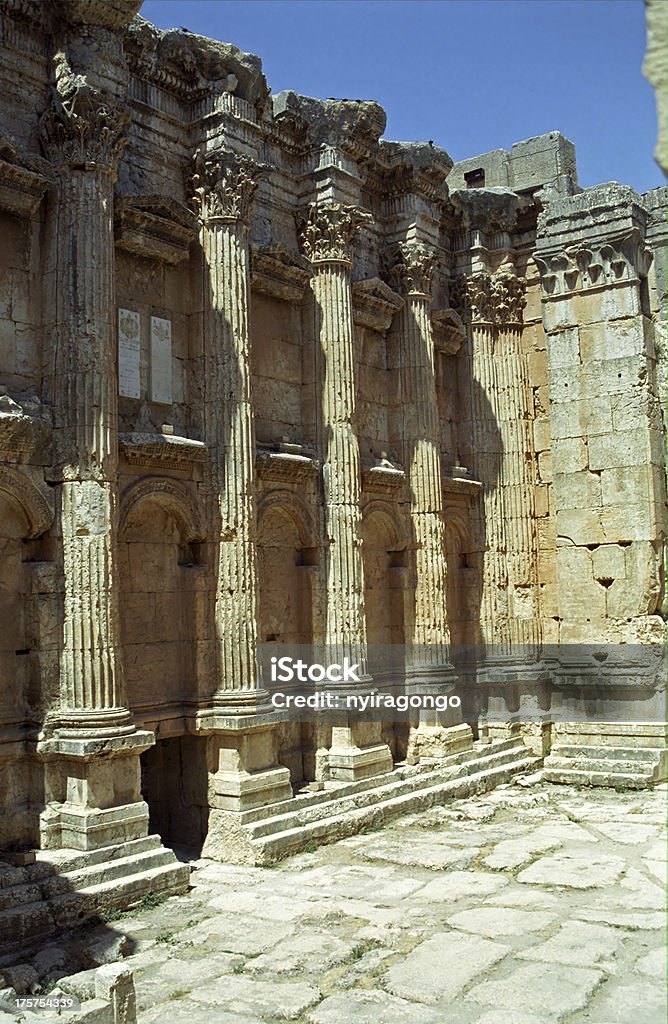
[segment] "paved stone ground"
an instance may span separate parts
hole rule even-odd
[[[191,893],[114,923],[96,941],[113,944],[124,933],[135,945],[128,962],[135,972],[140,1024],[254,1024],[282,1020],[322,1024],[666,1024],[665,961],[666,788],[633,794],[516,782],[492,792],[406,818],[383,829],[301,855],[270,869],[237,868],[198,860]]]

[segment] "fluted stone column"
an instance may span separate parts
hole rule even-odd
[[[449,655],[449,634],[446,603],[446,565],[444,507],[440,459],[440,429],[436,391],[435,360],[431,321],[431,285],[437,257],[433,248],[416,240],[401,242],[388,257],[386,272],[396,290],[406,298],[397,316],[397,330],[400,354],[403,454],[409,484],[411,525],[414,554],[413,574],[414,598],[411,631],[407,638],[407,683],[411,689],[431,693],[453,688],[454,674]],[[452,729],[439,730],[433,716],[422,716],[417,730],[413,730],[409,744],[409,757],[419,757],[421,753],[451,752],[470,746],[472,735],[469,727],[462,724],[457,713],[451,720]]]
[[[59,705],[51,711],[39,749],[46,762],[46,809],[42,815],[42,841],[45,846],[71,846],[87,849],[147,834],[148,814],[140,795],[138,754],[153,742],[152,734],[136,731],[124,702],[120,653],[117,552],[117,381],[113,327],[115,307],[113,209],[113,189],[127,116],[121,104],[90,89],[69,95],[66,103],[56,95],[40,126],[43,150],[54,166],[54,184],[48,208],[50,245],[45,303],[53,346],[54,453],[51,479],[57,486],[57,503],[62,544],[63,619]]]
[[[217,645],[217,676],[212,693],[198,715],[198,728],[210,734],[210,805],[224,816],[210,822],[207,851],[216,856],[227,825],[224,814],[292,797],[289,770],[277,765],[276,717],[270,713],[267,692],[261,686],[258,662],[255,433],[251,388],[249,317],[250,313],[249,218],[261,168],[225,149],[197,153],[191,185],[194,204],[200,217],[204,275],[205,425],[211,459],[217,539],[215,622]]]
[[[302,226],[301,239],[304,253],[313,265],[312,287],[316,319],[316,342],[320,366],[321,391],[319,433],[323,470],[324,504],[326,539],[326,591],[325,636],[326,658],[340,664],[346,655],[360,666],[360,675],[368,686],[366,624],[364,604],[364,571],[361,546],[361,480],[359,447],[355,429],[356,371],[355,367],[351,278],[353,243],[356,232],[369,217],[353,207],[334,203],[326,205],[312,205]],[[358,778],[379,774],[392,768],[390,749],[380,742],[380,725],[348,721],[334,728],[327,760],[328,774],[335,778]]]

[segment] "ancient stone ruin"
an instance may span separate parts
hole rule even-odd
[[[665,396],[665,188],[642,195],[617,182],[579,188],[573,144],[556,131],[456,164],[434,144],[384,141],[385,113],[377,103],[270,93],[258,57],[181,30],[160,31],[137,15],[140,0],[0,0],[3,47],[0,127],[0,741],[0,945],[20,941],[108,905],[136,903],[147,891],[180,892],[189,876],[168,845],[200,849],[218,859],[259,864],[503,780],[541,764],[546,780],[642,787],[665,777],[661,652],[664,636]],[[374,692],[374,650],[389,647],[405,652],[402,686],[409,693],[453,693],[461,681],[460,652],[475,652],[462,705],[445,720],[421,711],[396,722],[353,713],[303,722],[276,709],[259,666],[261,647],[275,645],[320,645],[362,665],[360,692]]]

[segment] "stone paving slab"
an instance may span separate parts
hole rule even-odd
[[[194,862],[191,892],[62,941],[56,950],[48,946],[31,961],[45,979],[50,969],[70,974],[89,966],[90,950],[104,947],[132,950],[126,961],[135,974],[140,1024],[275,1024],[282,1020],[318,1024],[666,1024],[663,969],[666,944],[665,891],[657,873],[665,866],[666,791],[620,794],[611,790],[583,791],[533,781],[529,787],[513,783],[472,799],[455,801],[366,835],[299,855],[270,869],[235,867],[204,860]]]

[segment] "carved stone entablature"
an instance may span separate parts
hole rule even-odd
[[[287,130],[295,137],[302,137],[307,148],[329,147],[339,151],[358,163],[364,162],[377,150],[378,140],[385,129],[386,115],[382,107],[374,101],[344,100],[323,100],[302,96],[287,89],[272,97],[274,122]]]
[[[39,402],[27,403],[25,408],[7,395],[0,395],[0,460],[18,463],[26,462],[33,454],[41,452],[51,437],[51,424],[42,418]]]
[[[469,500],[473,499],[481,492],[482,484],[480,481],[473,479],[468,475],[469,471],[464,467],[451,465],[443,468],[442,475],[442,486],[444,495],[462,495]]]
[[[193,204],[199,216],[204,223],[220,221],[248,223],[253,199],[260,179],[269,169],[227,149],[221,148],[207,151],[199,150],[194,156],[194,168],[188,184]]]
[[[384,333],[389,329],[393,318],[396,313],[403,305],[403,299],[379,278],[373,278],[355,282],[352,287],[353,299],[353,318],[356,325]]]
[[[519,213],[534,202],[532,197],[518,195],[510,189],[501,186],[486,188],[457,189],[450,191],[450,200],[454,208],[461,213],[463,225],[466,231],[480,231],[489,236],[499,232],[509,233],[515,229]]]
[[[432,331],[435,350],[442,352],[447,355],[454,355],[459,351],[466,336],[466,331],[461,318],[455,310],[450,308],[445,310],[434,311],[431,315]]]
[[[633,281],[647,276],[652,260],[652,251],[645,246],[641,231],[634,229],[623,237],[610,240],[600,245],[573,245],[559,252],[535,254],[534,259],[539,271],[543,293],[547,296],[562,296],[578,291],[606,288],[619,283]]]
[[[118,159],[126,141],[125,130],[130,117],[126,107],[114,100],[103,96],[84,84],[77,87],[65,101],[54,89],[52,96],[52,105],[43,115],[40,124],[40,140],[45,155],[54,165],[72,168],[97,169],[115,174]]]
[[[270,94],[259,57],[242,51],[231,44],[176,30],[160,30],[141,17],[135,17],[129,27],[123,42],[129,67],[133,75],[179,97],[186,102],[192,102],[210,94],[232,94],[250,104],[257,113],[262,111]]]
[[[48,164],[40,158],[31,157],[23,153],[15,143],[4,135],[0,135],[0,209],[21,216],[30,216],[36,211],[48,186]]]
[[[115,235],[117,247],[142,256],[174,264],[188,257],[190,244],[197,236],[196,223],[192,213],[183,205],[169,196],[157,195],[119,196],[115,205]]]
[[[355,207],[336,203],[327,205],[311,204],[305,216],[298,218],[298,232],[304,255],[313,263],[339,261],[352,265],[354,240],[359,228],[371,221],[371,215]]]
[[[109,0],[51,0],[56,16],[64,19],[72,25],[86,24],[117,30],[128,24],[137,13],[143,0],[114,0],[110,4]]]
[[[256,462],[259,478],[265,481],[292,483],[304,486],[315,478],[320,468],[320,464],[316,457],[301,445],[285,443],[280,445],[275,449],[261,449],[257,451]]]
[[[251,281],[254,290],[290,303],[298,303],[302,300],[305,289],[311,276],[311,266],[305,258],[290,252],[281,246],[276,244],[263,247],[251,246]]]
[[[384,276],[399,294],[422,296],[431,299],[431,288],[433,275],[437,264],[437,254],[433,248],[421,242],[411,240],[400,243],[386,255],[383,265]]]
[[[120,433],[119,438],[119,450],[129,464],[189,471],[193,464],[201,464],[209,459],[206,443],[175,435],[144,433]]]
[[[368,492],[379,493],[396,496],[404,487],[406,478],[404,469],[388,459],[386,453],[382,452],[376,464],[363,468],[362,475],[363,491]]]
[[[509,269],[502,267],[494,275],[485,272],[467,276],[462,275],[455,279],[451,292],[452,302],[460,314],[463,322],[501,326],[521,325],[523,321],[523,311],[526,304],[526,281],[516,275]]]
[[[392,197],[409,194],[415,194],[431,202],[447,200],[446,179],[453,165],[453,161],[446,151],[429,143],[411,143],[384,141],[379,144],[379,161],[385,194]]]

